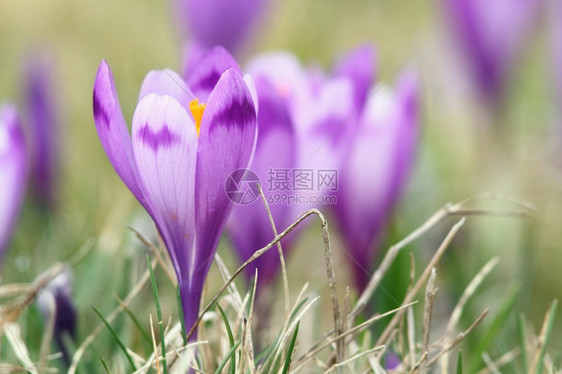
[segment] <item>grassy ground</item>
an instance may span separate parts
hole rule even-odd
[[[445,205],[489,191],[533,203],[534,210],[493,197],[469,204],[470,209],[510,211],[502,216],[470,215],[439,263],[433,285],[421,275],[458,217],[445,219],[408,246],[398,256],[381,283],[388,294],[380,290],[373,295],[379,313],[399,308],[412,283],[410,279],[410,252],[415,259],[415,282],[421,278],[411,311],[396,319],[398,332],[389,348],[404,355],[406,368],[419,362],[419,370],[488,309],[488,314],[462,344],[463,373],[486,367],[485,360],[494,361],[508,353],[509,372],[537,369],[540,361],[551,368],[562,342],[555,333],[547,355],[542,357],[533,336],[545,336],[549,329],[540,330],[552,300],[562,296],[560,236],[562,183],[555,127],[560,124],[551,94],[547,26],[540,27],[520,61],[511,84],[504,111],[494,119],[499,125],[487,125],[489,118],[461,80],[458,64],[443,21],[439,2],[351,1],[276,1],[264,27],[244,53],[241,63],[255,52],[288,48],[305,61],[329,67],[334,58],[364,41],[376,45],[379,81],[392,83],[394,75],[405,62],[419,71],[423,89],[423,133],[415,174],[393,220],[386,247],[399,242]],[[22,61],[36,46],[47,46],[57,62],[57,96],[62,120],[61,149],[63,161],[58,190],[59,206],[55,213],[38,212],[30,202],[26,204],[8,256],[3,264],[1,288],[16,283],[31,283],[59,261],[68,262],[83,247],[91,248],[76,266],[74,295],[79,314],[78,346],[101,322],[91,305],[107,316],[119,305],[114,296],[124,299],[145,275],[145,285],[128,306],[148,332],[152,316],[158,338],[154,299],[146,271],[146,248],[126,226],[131,225],[155,242],[152,224],[110,166],[95,132],[91,104],[93,81],[100,59],[106,59],[112,67],[125,119],[130,122],[142,80],[147,71],[165,66],[179,71],[181,52],[167,3],[142,0],[83,2],[21,0],[17,2],[0,1],[0,101],[21,101]],[[284,337],[268,359],[282,373],[286,357],[293,358],[294,370],[316,341],[335,327],[319,224],[305,234],[286,266],[290,284],[289,307],[294,308],[307,297],[299,310],[304,311],[317,294],[322,297],[302,315],[294,356],[289,354],[297,320],[287,318],[282,285],[277,286],[270,342],[278,335]],[[250,371],[253,354],[243,334],[241,309],[250,314],[249,300],[241,305],[248,290],[238,281],[238,293],[230,289],[220,300],[235,336],[230,341],[219,310],[214,306],[203,322],[211,342],[199,362],[206,372],[216,370],[223,357],[234,358]],[[322,350],[314,361],[299,369],[303,372],[321,372],[338,353],[349,360],[357,352],[380,349],[381,336],[390,322],[390,317],[355,338]],[[129,364],[111,333],[104,329],[86,350],[79,368],[85,372],[102,372],[102,357],[112,372],[130,372]],[[28,346],[32,363],[40,362],[44,324],[34,303],[28,304],[18,319],[23,344]],[[168,279],[161,263],[155,269],[164,321],[174,315],[169,333],[171,345],[181,346],[174,286]],[[148,343],[127,313],[121,313],[112,325],[128,346],[146,360],[153,351],[151,339]],[[331,228],[333,258],[337,279],[339,305],[343,310],[348,271],[336,229]],[[493,258],[498,260],[469,300],[453,325],[454,307],[473,278]],[[13,351],[15,333],[7,331],[0,344],[0,362],[15,364],[23,362]],[[223,283],[219,270],[213,265],[205,300],[209,301]],[[433,310],[430,356],[423,360],[424,333],[429,328],[423,317]],[[218,251],[231,273],[237,267],[226,240]],[[374,364],[361,355],[349,366],[359,372]],[[459,349],[455,345],[449,354],[450,370],[456,365]],[[297,298],[305,282],[311,282],[302,298]],[[359,296],[352,293],[349,306],[352,310]],[[552,321],[560,327],[560,314],[553,313]],[[240,341],[233,356],[227,356],[231,346]],[[516,341],[523,330],[526,344]],[[433,287],[439,289],[433,302],[431,298]],[[524,312],[524,329],[518,317]],[[144,360],[132,357],[138,367]],[[309,261],[319,264],[310,270]]]

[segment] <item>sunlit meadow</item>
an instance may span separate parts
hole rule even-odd
[[[562,295],[562,162],[562,4],[560,0],[437,0],[425,1],[197,0],[92,2],[0,0],[0,373],[186,373],[388,373],[521,373],[560,372],[561,320],[557,301]]]

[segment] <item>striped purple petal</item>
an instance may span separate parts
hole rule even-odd
[[[228,177],[234,170],[247,168],[253,155],[256,139],[257,128],[255,107],[250,90],[240,74],[235,69],[229,69],[223,74],[209,98],[202,121],[200,134],[196,176],[195,195],[197,234],[197,252],[198,262],[203,264],[202,268],[194,270],[206,273],[210,264],[223,227],[230,211],[232,203],[225,192],[225,184]]]
[[[93,107],[94,119],[99,138],[110,162],[125,184],[143,206],[148,207],[140,189],[137,175],[138,173],[134,159],[131,138],[121,110],[115,87],[113,76],[109,67],[105,61],[101,61],[95,80],[93,98]]]
[[[261,79],[256,82],[259,100],[258,125],[258,136],[254,156],[249,169],[258,176],[266,199],[270,199],[275,192],[269,185],[268,181],[273,170],[290,170],[294,168],[296,160],[296,138],[287,102],[267,79]],[[255,251],[265,246],[273,239],[274,235],[265,206],[259,197],[252,204],[236,204],[229,217],[227,226],[229,230],[230,237],[242,263],[250,258]],[[278,252],[270,251],[253,262],[246,269],[247,280],[253,278],[256,267],[259,272],[260,285],[269,284],[278,273],[280,264]],[[278,230],[282,230],[292,223],[291,208],[286,204],[270,204],[270,210]],[[284,252],[290,249],[290,244],[283,240]]]
[[[193,206],[195,170],[197,153],[197,136],[194,124],[183,107],[173,97],[149,94],[139,102],[133,118],[133,150],[136,164],[139,171],[139,177],[142,193],[156,214],[152,215],[159,227],[177,273],[180,284],[183,278],[190,275],[192,262],[189,258],[189,253],[193,251],[193,245],[195,238]]]
[[[210,94],[225,71],[232,68],[241,73],[236,61],[223,47],[215,47],[202,54],[193,67],[187,70],[185,77],[187,83],[199,100],[205,102],[208,100]]]

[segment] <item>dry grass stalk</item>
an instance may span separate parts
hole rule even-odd
[[[406,314],[406,326],[407,330],[406,330],[408,346],[408,356],[407,358],[409,362],[410,366],[410,370],[414,370],[416,359],[416,352],[415,331],[415,327],[414,312],[413,307],[408,307]],[[390,343],[390,339],[386,342]]]
[[[157,374],[161,374],[160,363],[160,357],[155,337],[153,322],[152,314],[149,315],[150,325],[151,337],[152,339],[153,351],[156,358],[155,361]]]
[[[43,335],[41,341],[39,357],[38,370],[40,373],[44,373],[47,366],[47,362],[53,335],[55,325],[55,321],[56,313],[57,312],[54,297],[52,294],[48,293],[45,296],[45,306],[47,310],[46,314],[46,321],[44,330]]]
[[[422,274],[411,291],[406,296],[403,302],[403,304],[411,302],[419,291],[429,276],[431,268],[435,267],[446,250],[458,232],[465,222],[465,218],[463,218],[453,226],[444,240],[430,261],[429,265]],[[376,344],[377,345],[386,344],[391,330],[394,329],[399,320],[404,315],[402,310],[395,315],[381,335]]]
[[[305,354],[297,359],[293,367],[296,369],[302,366],[311,359],[315,357],[322,350],[332,344],[337,340],[350,336],[354,336],[363,331],[373,324],[375,322],[381,319],[385,318],[402,310],[404,310],[416,304],[418,301],[414,301],[408,304],[402,306],[382,314],[374,316],[364,322],[353,327],[345,331],[342,335],[331,338],[329,337],[333,332],[333,331],[323,337]]]
[[[419,362],[420,372],[422,374],[427,373],[427,364],[425,359],[427,358],[429,351],[428,347],[429,345],[431,326],[431,320],[434,301],[437,290],[435,287],[436,272],[436,268],[431,268],[431,274],[428,281],[425,294],[425,300],[423,320],[422,341],[422,348],[421,346],[422,357]]]
[[[492,362],[492,367],[494,367],[498,369],[507,364],[514,361],[520,354],[520,348],[518,347],[506,353],[499,358],[495,361]],[[490,367],[486,367],[484,368],[477,373],[479,374],[487,374],[491,373]]]
[[[488,261],[485,265],[476,275],[469,284],[464,291],[456,305],[447,324],[445,332],[445,338],[452,338],[456,326],[467,302],[475,293],[483,281],[498,263],[500,258],[495,257]],[[448,372],[449,358],[448,353],[445,353],[441,358],[440,362],[441,372],[446,373]]]
[[[532,361],[530,373],[540,374],[542,368],[541,355],[544,351],[544,345],[547,340],[547,334],[549,334],[549,327],[550,329],[549,323],[552,317],[551,313],[555,312],[558,301],[555,299],[551,304],[545,316],[541,329],[540,333],[537,340],[536,351]]]
[[[486,366],[490,371],[493,374],[501,374],[501,373],[496,366],[487,352],[483,352],[482,355],[483,361],[485,362]]]
[[[5,335],[16,356],[21,363],[25,371],[32,374],[38,374],[39,372],[37,368],[31,359],[27,347],[21,337],[20,328],[17,324],[12,322],[8,322],[3,325],[3,332]]]
[[[167,264],[160,254],[161,250],[156,247],[146,236],[141,233],[135,228],[129,225],[126,226],[134,233],[136,238],[148,248],[162,268],[170,281],[175,285],[177,282],[173,269]]]
[[[327,222],[321,212],[316,209],[311,209],[303,214],[292,224],[280,234],[275,237],[268,245],[255,252],[248,260],[235,271],[230,279],[220,288],[212,299],[202,311],[197,321],[191,328],[187,335],[188,339],[194,332],[201,320],[203,315],[207,312],[235,278],[252,262],[274,246],[284,237],[289,233],[305,219],[312,215],[316,215],[320,218],[322,227],[324,246],[325,260],[327,269],[335,326],[336,335],[340,335],[342,330],[342,324],[337,295],[334,266],[333,266],[328,227]],[[338,359],[341,355],[341,350],[344,342],[337,342]]]
[[[466,330],[462,332],[445,346],[441,351],[428,362],[428,367],[434,364],[441,356],[455,347],[465,339],[468,334],[469,334],[479,325],[489,312],[489,310],[485,309],[470,326]]]
[[[289,316],[290,304],[288,279],[286,270],[286,266],[283,252],[280,240],[277,243],[278,254],[279,254],[281,270],[283,286],[285,302],[285,313],[287,319]],[[278,234],[276,227],[269,205],[261,187],[261,183],[258,183],[257,186],[264,205],[266,209],[271,225],[274,236],[276,237]]]
[[[448,203],[434,214],[430,218],[414,231],[405,238],[389,248],[381,263],[373,275],[368,285],[362,293],[354,308],[348,317],[350,320],[349,326],[353,324],[352,322],[367,305],[378,285],[401,250],[406,246],[418,239],[439,223],[449,216],[463,216],[472,215],[495,216],[522,217],[527,217],[536,211],[536,207],[528,202],[506,198],[502,195],[490,193],[485,193],[468,199],[456,204]],[[527,210],[526,211],[516,210],[491,210],[464,208],[468,203],[489,199],[503,200],[519,206]]]

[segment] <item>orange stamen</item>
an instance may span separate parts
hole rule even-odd
[[[195,99],[189,102],[189,108],[193,116],[198,137],[200,133],[200,131],[201,123],[204,111],[204,110],[206,106],[205,104],[200,104],[198,100],[199,99]]]

